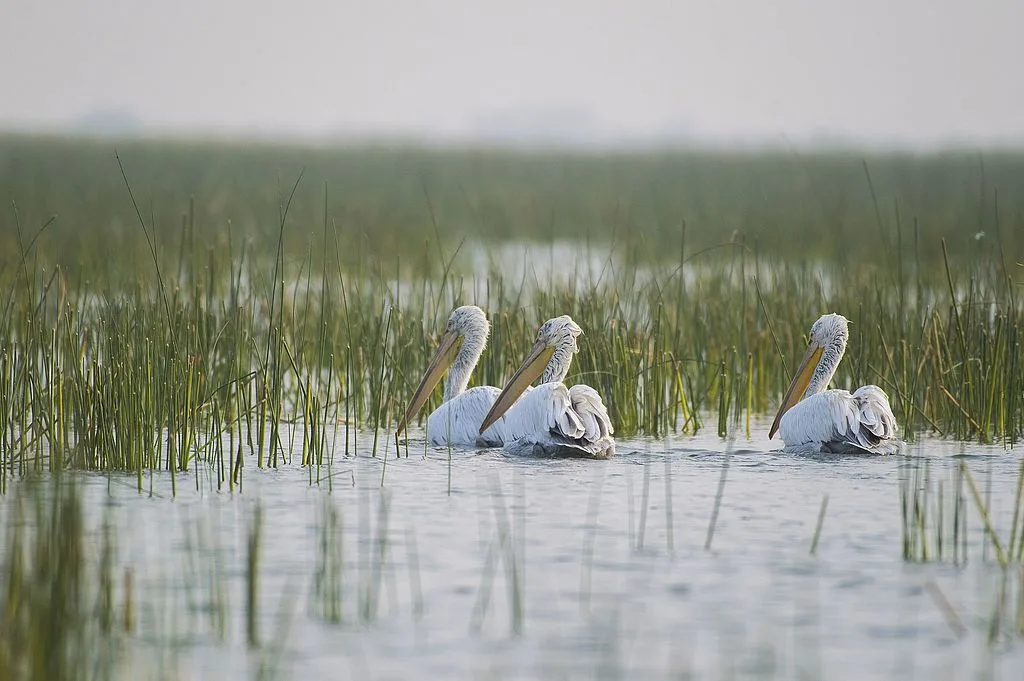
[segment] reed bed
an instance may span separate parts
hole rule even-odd
[[[91,141],[0,137],[0,183],[6,208],[0,215],[0,291],[5,291],[0,326],[0,483],[32,470],[70,468],[134,471],[142,488],[144,471],[182,472],[202,463],[214,469],[219,486],[239,485],[244,467],[300,463],[315,468],[368,448],[377,457],[393,446],[386,435],[410,397],[450,308],[467,302],[482,305],[492,321],[491,340],[472,381],[501,386],[529,348],[539,322],[568,313],[586,330],[568,382],[588,382],[601,392],[620,435],[715,432],[761,437],[757,420],[773,411],[815,317],[838,310],[852,320],[850,346],[834,385],[878,384],[887,391],[906,439],[921,434],[1011,444],[1024,434],[1024,373],[1020,365],[1023,312],[1019,292],[1024,209],[1024,156],[1010,154],[859,157],[847,154],[687,152],[612,156],[527,155],[508,152],[306,148]],[[437,407],[439,390],[422,413]]]

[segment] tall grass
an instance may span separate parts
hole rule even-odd
[[[0,216],[0,303],[0,482],[32,470],[71,467],[134,472],[141,490],[146,471],[184,472],[201,462],[217,471],[218,485],[239,486],[245,465],[275,466],[295,460],[311,467],[311,481],[337,456],[389,446],[381,436],[410,396],[450,308],[476,302],[488,311],[494,331],[473,381],[501,386],[528,348],[540,321],[568,313],[586,330],[568,382],[586,382],[600,390],[620,435],[699,432],[711,417],[719,434],[751,433],[751,421],[773,410],[810,323],[823,312],[840,311],[852,320],[850,347],[834,383],[842,388],[874,382],[886,389],[906,438],[922,433],[989,442],[1016,442],[1024,431],[1024,373],[1021,369],[1020,236],[1024,217],[1024,158],[1010,154],[858,157],[839,154],[689,153],[584,157],[490,152],[119,144],[123,179],[109,145],[96,142],[0,137],[0,178],[6,209]],[[373,429],[372,443],[358,440],[362,428]],[[341,423],[342,442],[327,436]]]

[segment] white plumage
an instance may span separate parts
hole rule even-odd
[[[499,388],[492,386],[478,386],[470,389],[443,403],[427,417],[427,434],[430,444],[438,446],[450,445],[465,446],[499,446],[504,442],[500,434],[503,421],[496,423],[481,436],[479,429],[484,417],[500,392]]]
[[[562,316],[548,321],[539,329],[535,347],[495,401],[483,423],[488,428],[500,425],[500,419],[505,420],[502,432],[505,451],[509,453],[548,456],[578,456],[605,458],[614,453],[613,426],[600,396],[594,388],[582,384],[568,387],[562,382],[568,373],[574,353],[578,352],[576,338],[583,332],[569,316]],[[528,387],[539,376],[542,384],[535,388]]]
[[[781,419],[779,431],[787,450],[802,450],[816,452],[889,454],[898,451],[896,436],[897,426],[884,392],[875,385],[866,385],[851,393],[845,390],[828,390],[805,398],[785,413]]]
[[[486,346],[490,325],[480,307],[470,305],[457,308],[451,313],[435,353],[396,431],[396,436],[404,430],[422,407],[431,392],[447,370],[443,403],[427,417],[427,435],[429,443],[439,446],[499,446],[506,442],[505,419],[499,419],[481,435],[479,426],[501,391],[494,386],[482,386],[466,389],[470,376]]]
[[[836,313],[822,316],[812,327],[808,350],[789,388],[769,433],[771,438],[778,430],[787,451],[812,452],[889,454],[898,451],[897,424],[886,395],[877,385],[864,385],[851,394],[847,390],[825,389],[833,377],[844,354],[848,336],[848,320]]]

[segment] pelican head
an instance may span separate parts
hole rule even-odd
[[[454,365],[445,389],[445,402],[463,390],[468,382],[470,373],[484,348],[489,334],[490,325],[482,309],[472,304],[456,308],[450,314],[436,351],[421,380],[396,431],[396,435],[403,431],[421,408],[446,371]]]
[[[786,393],[769,432],[770,440],[778,430],[783,415],[808,394],[814,394],[825,389],[832,378],[844,353],[849,335],[848,326],[849,320],[839,314],[831,313],[822,316],[811,326],[807,350]]]
[[[584,331],[566,314],[547,321],[539,328],[534,346],[524,361],[506,385],[492,406],[480,427],[481,434],[506,412],[535,380],[542,377],[542,383],[564,380],[568,372],[573,354],[579,351],[577,339]]]

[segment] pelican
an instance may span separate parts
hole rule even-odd
[[[573,354],[578,352],[577,338],[583,330],[566,314],[549,320],[539,328],[535,346],[495,400],[480,427],[481,434],[499,419],[504,417],[505,449],[509,453],[551,456],[579,456],[605,458],[614,453],[613,427],[601,398],[595,389],[586,385],[575,385],[569,388],[563,382],[569,370]],[[529,387],[538,377],[542,383],[534,389]]]
[[[787,391],[769,432],[770,439],[779,431],[788,451],[813,452],[891,454],[898,450],[897,425],[885,392],[875,384],[862,386],[852,393],[837,389],[826,390],[844,354],[848,338],[848,320],[839,314],[825,314],[812,325],[808,348]]]
[[[504,419],[486,430],[480,428],[481,421],[501,391],[494,386],[482,386],[466,389],[470,376],[486,346],[490,325],[483,311],[478,306],[468,305],[456,308],[450,315],[436,351],[396,430],[396,438],[410,423],[447,370],[442,404],[427,417],[427,428],[429,443],[441,446],[499,446],[504,443],[503,435]]]

